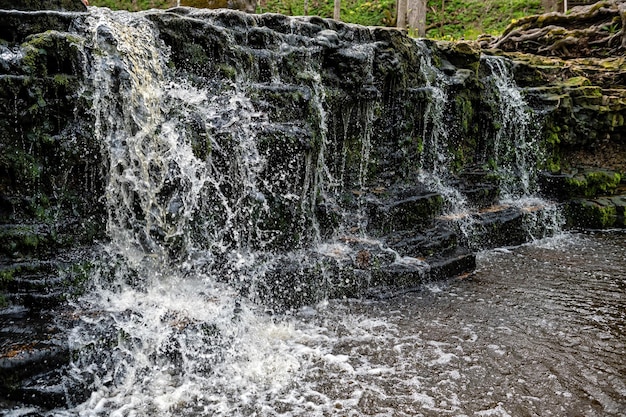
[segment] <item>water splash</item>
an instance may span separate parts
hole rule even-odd
[[[92,273],[93,288],[75,307],[83,314],[69,341],[76,357],[67,383],[93,394],[75,410],[85,416],[159,415],[164,416],[191,413],[232,416],[232,410],[254,403],[257,396],[280,390],[299,365],[284,340],[291,328],[274,322],[242,297],[236,283],[253,281],[262,271],[263,263],[257,265],[249,247],[264,244],[254,220],[257,214],[268,210],[259,175],[266,164],[258,149],[253,126],[262,126],[264,116],[255,111],[249,99],[235,86],[217,95],[177,80],[167,66],[167,49],[160,44],[150,21],[137,14],[94,9],[87,21],[93,60],[87,73],[93,74],[95,130],[110,168],[105,202],[109,213],[107,228],[110,239]],[[229,155],[229,164],[221,156]]]
[[[448,103],[448,79],[442,71],[434,65],[432,58],[432,52],[423,40],[417,39],[413,40],[420,51],[420,65],[419,70],[425,82],[424,90],[428,93],[429,97],[423,113],[423,120],[422,137],[423,151],[421,155],[420,166],[426,179],[445,176],[448,172],[449,153],[447,148],[449,129],[446,123],[446,114]]]
[[[432,61],[432,52],[423,40],[416,39],[415,42],[421,52],[420,57],[420,71],[425,81],[425,87],[429,94],[429,98],[423,114],[423,126],[422,133],[423,149],[420,161],[420,174],[419,178],[426,186],[442,195],[445,202],[445,216],[456,219],[457,225],[463,236],[467,237],[471,235],[475,227],[475,219],[470,215],[472,208],[466,196],[461,193],[451,182],[450,152],[448,148],[450,128],[447,115],[448,105],[448,95],[447,91],[449,79]]]

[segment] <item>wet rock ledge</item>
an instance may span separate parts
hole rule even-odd
[[[562,48],[547,48],[545,56],[513,51],[507,46],[515,37],[482,45],[467,42],[455,44],[424,41],[427,53],[399,31],[354,26],[315,17],[295,19],[277,15],[254,16],[230,11],[209,12],[179,7],[166,12],[155,11],[144,14],[155,26],[164,45],[171,48],[170,67],[192,84],[213,86],[216,94],[244,78],[251,101],[270,120],[256,132],[260,153],[268,162],[263,178],[280,179],[279,173],[318,158],[321,144],[319,89],[324,88],[328,169],[341,181],[341,196],[306,208],[275,198],[270,213],[258,223],[270,230],[282,231],[268,250],[307,247],[311,225],[298,221],[314,213],[324,237],[334,236],[345,211],[359,214],[349,217],[348,232],[358,217],[366,216],[370,240],[347,234],[307,255],[304,263],[296,265],[287,258],[268,274],[257,295],[262,300],[275,299],[277,309],[332,297],[363,295],[379,296],[418,285],[424,280],[458,276],[474,270],[476,249],[519,243],[546,232],[537,217],[540,207],[518,208],[498,205],[500,179],[490,169],[489,155],[494,154],[495,105],[480,93],[490,88],[483,82],[487,71],[480,54],[505,55],[514,61],[514,73],[535,113],[542,116],[547,157],[536,162],[543,171],[543,193],[564,203],[571,227],[613,227],[624,224],[624,175],[626,171],[624,54],[590,59],[556,55]],[[93,88],[87,82],[85,51],[90,51],[81,29],[88,14],[79,0],[54,3],[60,12],[38,11],[45,2],[0,2],[0,42],[0,409],[10,409],[14,403],[35,404],[45,409],[81,400],[81,393],[69,391],[63,377],[71,354],[65,332],[75,318],[66,300],[79,293],[90,272],[90,252],[107,239],[105,229],[106,214],[101,199],[105,192],[106,164],[100,144],[94,140]],[[456,220],[444,217],[444,196],[418,182],[425,146],[422,136],[429,123],[424,114],[432,97],[421,59],[425,52],[447,78],[450,100],[445,123],[456,131],[445,145],[451,156],[449,175],[476,210],[467,214],[480,227],[472,240],[463,235]],[[196,157],[227,161],[228,137],[216,137],[226,154],[207,144],[205,131],[198,129],[192,139]],[[281,185],[295,195],[302,194],[303,178]],[[602,14],[613,13],[615,2],[603,2]],[[623,30],[623,22],[610,17],[615,30]],[[319,287],[320,270],[325,270],[326,287]],[[615,40],[607,40],[608,48],[619,48]],[[319,79],[311,76],[311,68],[319,69]],[[370,153],[367,162],[362,159],[364,149]],[[616,12],[623,17],[621,2]]]
[[[0,10],[10,10],[33,11],[43,11],[50,10],[76,12],[86,12],[87,10],[86,6],[79,0],[16,0],[0,0]]]

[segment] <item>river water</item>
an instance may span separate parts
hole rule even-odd
[[[271,316],[242,305],[237,321],[224,316],[228,308],[215,309],[216,299],[202,305],[189,296],[176,301],[170,290],[160,301],[136,294],[109,301],[108,313],[127,334],[149,333],[153,339],[132,343],[116,342],[106,357],[115,359],[105,367],[115,370],[110,377],[101,376],[90,399],[70,410],[55,410],[53,416],[500,416],[625,416],[626,408],[626,234],[619,232],[563,234],[518,247],[480,252],[475,274],[443,282],[433,282],[408,292],[387,294],[377,299],[332,300],[280,316]],[[198,327],[189,323],[214,321],[221,314],[219,329],[225,334],[210,349],[198,347]],[[162,335],[184,327],[191,330],[178,334],[177,350],[185,357],[176,359],[158,346]],[[151,330],[150,317],[161,317]],[[163,312],[174,318],[164,325]],[[152,303],[155,309],[149,313],[145,305]],[[88,334],[89,326],[79,330]]]
[[[318,310],[305,312],[311,318],[302,318],[298,325],[311,348],[326,351],[326,360],[308,363],[306,374],[298,384],[300,392],[308,392],[295,410],[294,415],[307,415],[307,409],[318,415],[425,416],[626,416],[626,236],[622,233],[566,234],[520,247],[480,253],[478,270],[472,276],[444,283],[433,283],[418,291],[374,301],[349,301],[333,302]]]

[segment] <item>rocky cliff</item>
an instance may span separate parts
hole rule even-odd
[[[141,249],[172,264],[190,255],[188,247],[213,253],[211,268],[236,269],[229,254],[252,250],[264,265],[264,280],[231,282],[238,292],[276,309],[313,302],[321,298],[360,295],[415,286],[424,280],[461,275],[474,270],[476,249],[523,242],[548,232],[541,203],[517,206],[509,201],[539,192],[563,202],[570,224],[576,227],[624,226],[623,174],[624,170],[624,57],[583,58],[544,56],[506,50],[510,34],[490,44],[448,43],[416,41],[393,29],[359,27],[316,17],[303,18],[181,8],[130,15],[85,9],[75,0],[76,12],[0,10],[0,239],[1,345],[0,360],[0,408],[16,402],[34,402],[49,408],[84,399],[85,393],[68,383],[64,369],[71,355],[63,333],[75,319],[66,302],[82,290],[96,258],[115,228],[126,227]],[[178,135],[193,153],[185,157],[211,169],[192,217],[184,217],[188,202],[181,195],[196,186],[178,162],[141,165],[157,146],[167,158],[178,148],[158,141],[164,131],[172,129],[169,119],[177,122]],[[178,90],[150,104],[153,95],[141,89],[155,81],[185,86],[183,108],[167,104],[184,94]],[[145,166],[147,178],[160,179],[149,199],[130,187]],[[158,50],[141,48],[137,59],[131,47],[144,41],[125,39],[128,33],[147,35]],[[148,132],[127,158],[128,137],[138,137]],[[615,40],[607,40],[607,48],[619,48]],[[117,194],[120,208],[110,206]]]

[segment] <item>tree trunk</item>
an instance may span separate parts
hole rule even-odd
[[[397,25],[396,23],[397,28],[402,29],[406,29],[407,6],[407,0],[397,0],[397,20],[396,18]]]
[[[308,16],[308,10],[309,2],[308,0],[304,0],[303,10],[303,14],[304,16]]]
[[[564,1],[562,0],[542,0],[541,2],[545,12],[547,13],[552,12],[563,12]]]
[[[424,37],[426,34],[426,13],[427,9],[426,0],[408,0],[408,20],[409,32],[413,35]]]
[[[341,1],[339,0],[334,0],[334,9],[333,18],[336,20],[340,20],[340,5]]]

